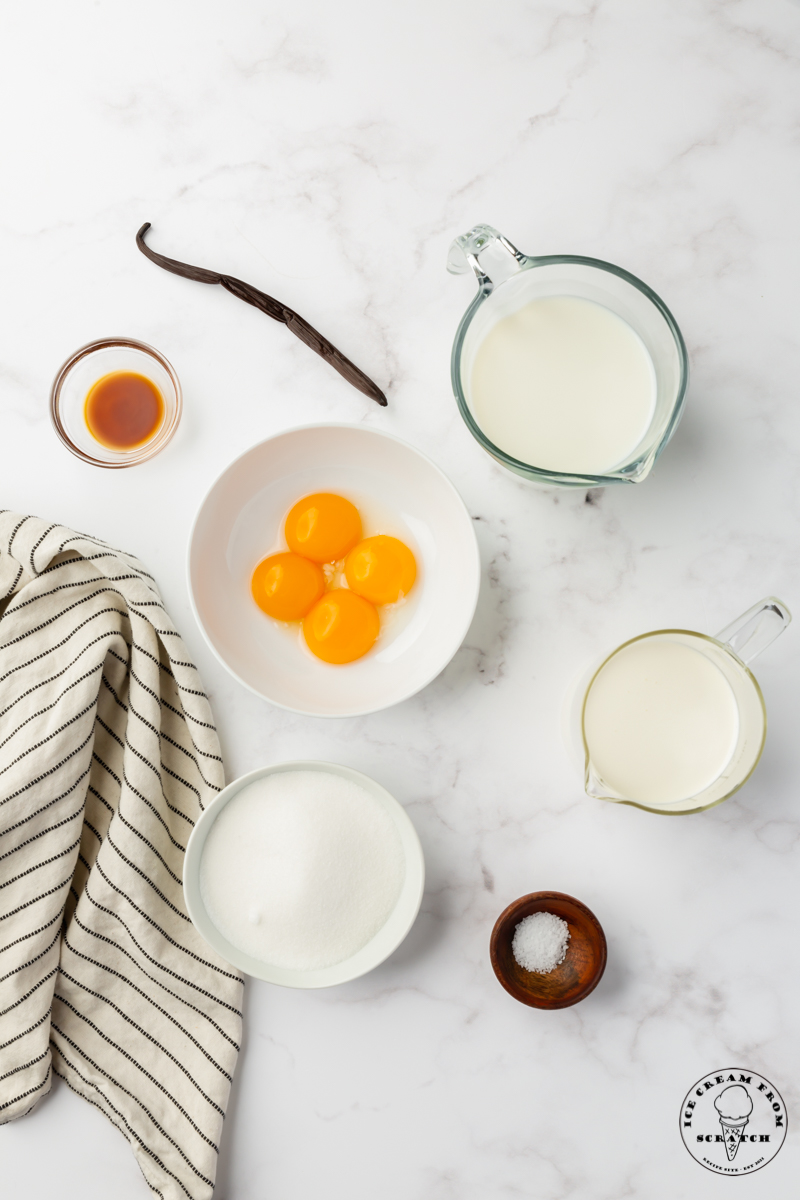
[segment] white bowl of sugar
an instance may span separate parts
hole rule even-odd
[[[354,980],[372,970],[392,954],[405,938],[418,914],[424,887],[424,860],[419,838],[405,810],[381,785],[357,771],[334,763],[294,761],[258,769],[230,783],[203,813],[190,837],[184,861],[183,884],[188,913],[199,932],[220,955],[247,974],[272,983],[295,988],[321,988]]]

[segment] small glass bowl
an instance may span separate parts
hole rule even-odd
[[[153,348],[134,339],[118,337],[101,339],[80,348],[62,365],[53,383],[50,400],[50,413],[56,432],[66,447],[83,461],[99,467],[120,468],[132,466],[149,460],[161,451],[171,439],[179,423],[182,411],[182,392],[180,383],[172,366],[162,354]],[[144,375],[160,390],[164,403],[164,416],[155,434],[145,442],[128,450],[116,450],[105,446],[93,437],[85,420],[85,404],[88,393],[98,380],[116,371],[129,371]]]

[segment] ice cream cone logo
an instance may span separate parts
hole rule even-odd
[[[736,1067],[712,1072],[697,1081],[685,1097],[680,1114],[680,1131],[685,1147],[696,1161],[708,1170],[720,1175],[735,1176],[753,1173],[768,1165],[780,1150],[786,1137],[787,1115],[784,1101],[774,1084],[754,1071]]]
[[[753,1102],[746,1088],[741,1085],[732,1085],[720,1092],[715,1099],[714,1104],[719,1115],[728,1161],[734,1160],[753,1109]]]

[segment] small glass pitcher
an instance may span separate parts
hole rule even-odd
[[[594,488],[619,483],[637,483],[646,478],[677,426],[683,407],[688,379],[688,358],[682,334],[666,305],[647,285],[625,270],[601,260],[573,255],[527,256],[490,225],[479,224],[452,243],[446,268],[454,275],[474,271],[480,289],[460,322],[453,346],[451,362],[452,385],[461,415],[473,436],[490,455],[509,470],[530,481],[546,487]],[[491,442],[476,420],[471,401],[471,376],[478,348],[493,325],[536,299],[567,295],[593,301],[614,312],[639,335],[651,358],[655,374],[656,400],[650,425],[626,461],[605,474],[576,474],[547,470],[514,458]],[[484,257],[494,265],[481,264]]]
[[[687,814],[703,811],[727,799],[750,778],[761,756],[766,738],[766,710],[761,689],[747,665],[778,637],[792,620],[786,604],[775,597],[768,597],[758,603],[714,637],[688,630],[666,629],[643,634],[620,645],[598,665],[585,672],[572,695],[571,709],[564,713],[570,725],[565,731],[577,762],[579,754],[582,759],[586,794],[592,797],[630,805],[661,814]],[[587,702],[594,684],[605,667],[623,650],[647,639],[676,642],[703,654],[723,675],[731,690],[738,714],[738,729],[733,752],[718,777],[696,794],[664,804],[647,803],[636,797],[622,794],[604,780],[592,759],[586,729]]]

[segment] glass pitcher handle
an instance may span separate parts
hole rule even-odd
[[[481,254],[492,246],[498,245],[504,249],[520,269],[526,263],[527,257],[495,228],[487,224],[479,224],[454,240],[450,247],[447,262],[447,270],[453,274],[464,274],[471,269],[475,275],[481,288],[491,290],[495,284],[486,271],[481,267],[479,259]]]
[[[779,636],[792,620],[791,612],[782,601],[772,595],[759,602],[716,635],[716,640],[725,643],[742,662],[748,664],[774,641]]]

